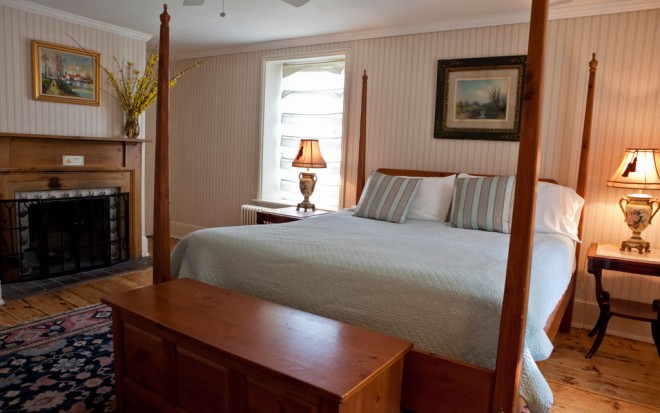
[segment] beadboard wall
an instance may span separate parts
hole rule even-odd
[[[73,39],[86,49],[100,53],[100,64],[116,72],[117,68],[112,58],[134,62],[137,69],[142,69],[146,61],[146,42],[151,36],[71,15],[28,3],[9,0],[0,0],[0,132],[51,135],[114,138],[123,136],[123,111],[115,98],[102,91],[99,106],[82,105],[33,100],[31,41],[35,40],[73,47],[78,47]],[[148,255],[147,240],[142,236],[142,255]],[[105,74],[101,71],[101,88],[108,91]],[[140,119],[144,126],[144,115]],[[145,137],[144,130],[139,137]],[[144,177],[144,158],[142,164]]]
[[[443,140],[433,139],[437,61],[441,59],[526,54],[528,24],[516,24],[461,30],[361,40],[311,46],[209,57],[198,69],[187,74],[172,91],[171,130],[171,206],[173,235],[180,236],[198,228],[239,224],[240,205],[258,197],[259,184],[262,63],[265,58],[348,49],[347,76],[347,117],[343,202],[346,207],[354,203],[362,70],[367,69],[369,79],[366,170],[381,167],[406,168],[497,174],[515,174],[518,144],[509,142]],[[660,62],[660,10],[656,10],[557,20],[550,22],[543,110],[541,162],[541,176],[553,178],[568,187],[576,185],[588,76],[588,62],[595,51],[600,63],[597,76],[583,249],[593,242],[617,244],[630,235],[616,202],[626,191],[606,187],[606,181],[618,165],[626,147],[660,147],[660,78],[656,75]],[[660,296],[660,280],[640,277],[623,279],[617,274],[607,274],[605,286],[623,297],[649,301]],[[595,319],[593,280],[585,271],[585,261],[583,257],[579,264],[578,300],[574,324],[591,326]],[[614,333],[649,340],[649,324],[616,320],[611,328]],[[659,219],[643,236],[660,249],[660,223]],[[188,66],[191,60],[176,63],[178,70]]]
[[[146,37],[139,39],[88,27],[41,14],[34,13],[0,4],[0,74],[0,131],[16,133],[98,137],[122,137],[123,113],[117,101],[105,93],[101,92],[101,106],[93,106],[33,100],[32,95],[32,70],[31,41],[36,40],[73,47],[77,47],[73,39],[88,50],[100,53],[101,64],[115,71],[113,57],[134,62],[138,68],[143,67],[146,59]],[[102,76],[101,88],[105,87],[105,75]]]

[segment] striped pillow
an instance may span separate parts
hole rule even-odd
[[[451,226],[460,228],[510,233],[512,216],[515,176],[497,176],[493,177],[480,177],[456,178],[451,216]]]
[[[414,196],[418,189],[422,180],[421,178],[413,178],[387,175],[377,172],[373,172],[370,177],[368,186],[366,192],[360,201],[354,216],[396,223],[404,223],[413,200]]]

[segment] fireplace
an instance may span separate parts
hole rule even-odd
[[[18,192],[16,200],[0,200],[0,278],[3,283],[8,283],[41,279],[109,266],[130,259],[128,234],[129,222],[128,216],[129,193],[121,193],[115,188],[97,189]]]
[[[82,268],[96,268],[128,259],[139,259],[146,250],[146,240],[142,233],[142,147],[144,140],[115,137],[81,137],[23,134],[0,132],[0,212],[0,228],[7,228],[0,237],[0,269],[2,282],[20,286],[19,280],[39,279],[24,284],[48,282],[41,277],[78,272],[82,274],[89,273]],[[42,193],[41,199],[28,199],[24,194]],[[116,221],[112,219],[113,208],[118,208]],[[113,192],[98,193],[94,191],[109,189]],[[34,228],[34,222],[44,224]],[[131,264],[127,261],[117,267]],[[73,275],[58,278],[77,277]]]

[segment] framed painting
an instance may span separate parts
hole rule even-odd
[[[438,67],[434,137],[446,139],[471,139],[517,141],[520,137],[520,125],[526,61],[526,55],[445,60],[439,60]]]
[[[41,42],[32,40],[32,47],[33,98],[37,100],[76,104],[93,105],[100,105],[100,57],[99,53],[48,43]]]

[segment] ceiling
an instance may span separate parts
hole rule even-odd
[[[206,0],[202,6],[183,6],[183,0],[171,0],[169,4],[171,51],[171,58],[191,57],[279,47],[295,45],[315,44],[343,40],[515,23],[528,21],[531,0],[312,0],[298,9],[279,0],[224,0],[225,18],[219,16],[223,6],[223,0]],[[0,4],[6,4],[69,20],[78,16],[153,36],[148,43],[148,49],[155,47],[158,39],[159,19],[164,0],[0,0]],[[572,17],[656,8],[660,8],[660,0],[551,0],[551,18]]]

